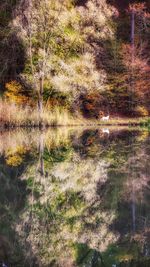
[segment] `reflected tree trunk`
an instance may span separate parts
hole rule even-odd
[[[136,214],[135,199],[135,193],[134,186],[132,183],[132,221],[133,235],[135,233],[136,227]]]
[[[39,137],[39,171],[42,177],[43,175],[44,177],[44,137],[42,132]]]

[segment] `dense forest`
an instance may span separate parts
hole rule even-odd
[[[150,116],[150,78],[150,1],[107,0],[0,0],[0,90],[1,94],[0,107],[0,118],[1,124],[25,124],[34,125],[38,122],[49,124],[72,124],[78,121],[93,119],[100,121],[103,116],[110,116],[110,118],[141,118]]]

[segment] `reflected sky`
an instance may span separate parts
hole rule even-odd
[[[150,159],[150,133],[141,129],[113,128],[74,128],[65,128],[51,129],[43,131],[22,131],[0,132],[0,262],[0,266],[24,267],[46,267],[50,266],[71,267],[146,267],[150,266],[150,209],[149,205],[150,173],[149,163]]]

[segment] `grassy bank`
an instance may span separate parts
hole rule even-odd
[[[46,127],[51,126],[64,126],[95,125],[101,125],[108,126],[112,125],[125,126],[125,125],[134,126],[139,125],[148,127],[150,124],[150,119],[140,118],[111,118],[107,121],[103,121],[99,119],[96,120],[92,119],[86,119],[81,116],[82,115],[75,116],[71,115],[67,110],[63,110],[58,108],[54,108],[56,109],[50,110],[44,109],[41,117],[42,125]],[[39,114],[36,108],[26,107],[24,108],[20,106],[6,102],[1,101],[0,104],[0,126],[1,128],[24,127],[39,127],[40,123]]]
[[[43,109],[43,114],[42,112],[41,118],[39,118],[39,114],[37,108],[25,107],[17,106],[17,105],[6,102],[1,101],[0,104],[0,123],[1,127],[26,127],[38,127],[39,125],[39,121],[41,121],[44,126],[51,126],[64,125],[64,126],[68,125],[81,124],[81,119],[77,118],[76,119],[71,116],[66,110],[62,110],[58,108],[56,108],[52,110]]]
[[[141,119],[140,124],[142,127],[145,127],[150,129],[150,118],[145,118],[147,119],[143,118],[145,119]]]

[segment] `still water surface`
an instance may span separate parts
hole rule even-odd
[[[74,129],[60,128],[41,132],[35,131],[16,131],[0,133],[0,266],[15,267],[73,267],[77,266],[82,267],[150,267],[150,136],[150,132],[136,129],[88,129],[78,128]]]

